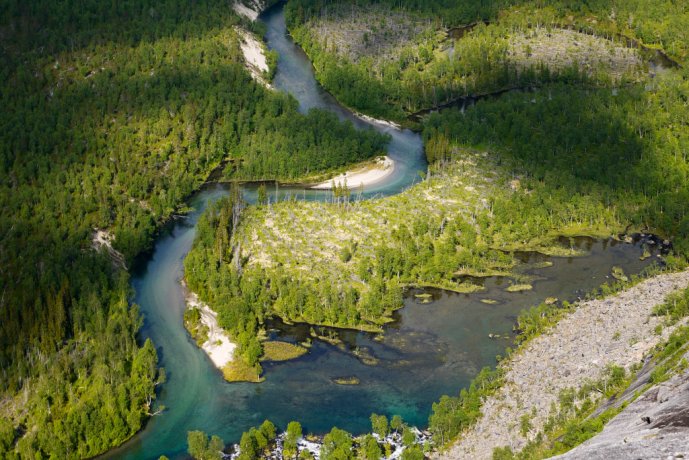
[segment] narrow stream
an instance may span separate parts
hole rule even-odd
[[[457,394],[483,366],[494,366],[496,357],[510,342],[512,325],[519,311],[551,296],[570,300],[604,282],[614,264],[634,273],[651,261],[640,262],[641,247],[609,241],[576,240],[575,244],[591,252],[588,257],[547,259],[554,264],[549,268],[529,270],[538,277],[531,292],[507,293],[505,279],[486,278],[484,292],[468,295],[431,291],[433,301],[424,304],[409,291],[404,308],[397,313],[397,321],[388,327],[383,337],[351,331],[318,330],[322,334],[332,333],[340,339],[339,345],[315,340],[308,354],[292,362],[264,364],[266,381],[260,384],[228,383],[183,329],[184,294],[181,286],[182,262],[194,239],[196,221],[208,203],[228,193],[221,185],[210,185],[188,200],[195,211],[170,225],[159,237],[149,262],[132,280],[137,302],[146,320],[141,335],[153,339],[168,377],[158,399],[168,410],[149,421],[144,430],[123,446],[106,454],[103,458],[156,459],[163,453],[171,458],[185,458],[187,430],[200,430],[221,436],[226,443],[238,441],[240,433],[268,418],[284,429],[289,420],[299,420],[308,432],[322,433],[335,426],[355,432],[368,431],[370,413],[399,414],[410,423],[425,427],[432,403],[443,394]],[[309,60],[287,35],[282,7],[278,5],[261,16],[268,26],[267,39],[269,46],[280,53],[275,86],[296,96],[303,111],[316,107],[328,109],[362,127],[371,126],[392,136],[388,154],[398,163],[395,173],[363,194],[367,197],[399,193],[420,179],[418,173],[426,169],[420,136],[412,132],[395,130],[383,124],[364,122],[336,103],[315,81]],[[284,340],[303,341],[310,332],[310,327],[270,322],[271,334]],[[278,192],[310,200],[328,198],[328,193],[285,188]],[[356,376],[360,385],[337,385],[333,379]],[[245,186],[244,195],[248,201],[255,201],[255,189]],[[500,339],[489,339],[489,334],[498,334]]]

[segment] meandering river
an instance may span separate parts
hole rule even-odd
[[[531,292],[507,293],[504,279],[486,278],[484,292],[468,296],[431,290],[432,302],[422,304],[412,291],[383,337],[351,331],[329,331],[341,339],[339,346],[315,340],[309,353],[296,361],[264,365],[266,381],[260,384],[227,383],[202,350],[198,349],[183,328],[184,294],[180,281],[183,275],[182,261],[193,243],[196,221],[208,203],[228,193],[222,185],[212,185],[197,193],[188,204],[196,210],[167,227],[159,237],[149,261],[133,279],[137,302],[146,320],[141,335],[153,339],[168,378],[157,399],[168,409],[149,421],[145,429],[125,445],[106,454],[104,458],[149,459],[165,454],[171,458],[185,457],[187,430],[200,430],[221,436],[227,443],[237,441],[242,432],[268,418],[284,429],[289,420],[299,420],[307,431],[322,433],[335,426],[355,432],[368,431],[370,413],[399,414],[410,423],[425,426],[432,403],[443,394],[456,394],[484,366],[494,366],[496,357],[508,345],[512,326],[519,311],[550,296],[569,300],[603,282],[614,264],[630,272],[641,270],[640,247],[608,241],[577,240],[572,243],[590,251],[590,256],[578,258],[547,258],[537,255],[523,255],[530,262],[552,261],[551,268],[524,268],[537,279]],[[398,163],[394,173],[364,193],[365,197],[398,193],[419,180],[419,172],[426,169],[420,136],[410,131],[401,131],[382,124],[364,122],[345,109],[317,84],[308,58],[287,36],[282,6],[276,6],[261,16],[268,29],[266,38],[269,46],[280,54],[274,85],[296,97],[303,112],[315,107],[327,109],[363,128],[370,126],[393,136],[387,154]],[[274,320],[270,333],[286,340],[304,340],[309,333],[309,327],[284,325]],[[291,194],[310,201],[327,197],[328,193],[281,187],[280,195]],[[348,386],[335,384],[333,378],[356,376],[361,384]],[[242,190],[247,201],[255,200],[255,190],[247,186]],[[500,335],[500,339],[489,339],[489,334]]]

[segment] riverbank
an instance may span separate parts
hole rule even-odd
[[[185,299],[188,309],[198,309],[200,313],[200,321],[207,329],[207,340],[200,345],[200,346],[208,356],[215,366],[221,371],[233,360],[236,344],[232,342],[229,336],[219,325],[217,319],[217,313],[201,301],[195,293],[188,291]]]
[[[260,40],[250,32],[238,26],[235,29],[235,30],[240,39],[240,48],[243,54],[246,68],[250,73],[253,79],[270,90],[274,88],[272,86],[265,77],[268,75],[269,69],[265,46]]]
[[[395,169],[395,162],[387,156],[377,158],[373,163],[367,164],[363,167],[346,172],[311,187],[312,189],[321,190],[330,190],[336,187],[341,187],[346,186],[351,190],[368,187],[379,183],[394,173]]]
[[[249,6],[246,5],[244,1],[240,0],[234,0],[232,3],[232,7],[235,12],[241,17],[243,17],[251,21],[255,21],[263,10],[267,7],[265,0],[248,0]]]
[[[476,424],[460,436],[459,442],[446,451],[437,454],[437,458],[492,458],[494,448],[508,447],[516,453],[541,433],[549,418],[556,415],[561,393],[565,390],[582,388],[587,383],[599,381],[611,366],[619,366],[628,371],[638,364],[658,344],[664,342],[681,323],[670,327],[662,327],[664,318],[652,316],[653,309],[670,293],[689,286],[689,271],[659,275],[611,297],[579,303],[574,311],[565,317],[551,330],[532,340],[510,357],[509,361],[501,364],[505,371],[501,388],[482,402],[482,416]]]

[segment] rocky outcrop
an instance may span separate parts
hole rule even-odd
[[[115,237],[109,231],[102,229],[94,229],[91,239],[92,243],[92,248],[97,251],[106,253],[109,257],[115,267],[126,270],[127,268],[123,254],[113,248],[113,244]]]
[[[438,455],[444,458],[467,458],[478,459],[491,458],[494,448],[508,446],[515,452],[521,450],[543,427],[562,390],[581,387],[587,382],[600,380],[609,364],[628,369],[642,360],[656,344],[666,340],[674,328],[666,327],[660,335],[654,333],[655,327],[662,322],[661,318],[650,316],[653,310],[670,292],[687,287],[689,283],[689,271],[679,273],[659,275],[618,294],[605,299],[581,302],[577,309],[563,319],[550,331],[534,339],[512,356],[506,366],[505,382],[501,389],[485,401],[482,408],[483,416],[473,427],[462,435],[460,441],[448,451]],[[520,430],[519,421],[525,415],[529,416],[532,429],[526,434]]]
[[[254,22],[260,14],[269,6],[268,2],[265,0],[233,0],[232,6],[236,13]]]
[[[664,459],[689,458],[689,370],[666,381],[652,387],[630,404],[606,425],[602,432],[565,454],[552,458],[571,460],[578,459],[603,460],[619,458],[624,459]],[[683,358],[689,360],[689,352]]]

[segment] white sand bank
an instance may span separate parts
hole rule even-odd
[[[260,2],[254,2],[254,8],[250,8],[245,5],[239,0],[235,0],[232,4],[233,10],[239,15],[247,18],[252,21],[255,21],[262,10],[262,5],[258,4]]]
[[[402,130],[402,127],[398,124],[394,122],[386,120],[378,119],[372,117],[367,115],[356,112],[354,112],[354,115],[363,120],[367,122],[381,126],[389,127],[393,128],[397,130]]]
[[[266,80],[263,73],[269,71],[264,45],[251,33],[239,27],[234,28],[240,37],[240,47],[243,54],[246,66],[250,72],[253,79],[270,89],[271,85]]]
[[[316,185],[310,188],[326,190],[332,189],[334,185],[338,186],[345,185],[351,190],[361,187],[366,187],[377,183],[384,179],[393,173],[395,169],[395,162],[390,158],[386,156],[377,159],[374,165],[368,165],[362,168],[346,172]]]
[[[234,353],[236,346],[230,339],[227,333],[218,325],[217,318],[217,314],[206,305],[198,299],[197,295],[191,292],[186,296],[186,301],[188,308],[199,308],[201,315],[201,321],[208,329],[208,340],[201,346],[216,366],[221,369],[233,359]]]

